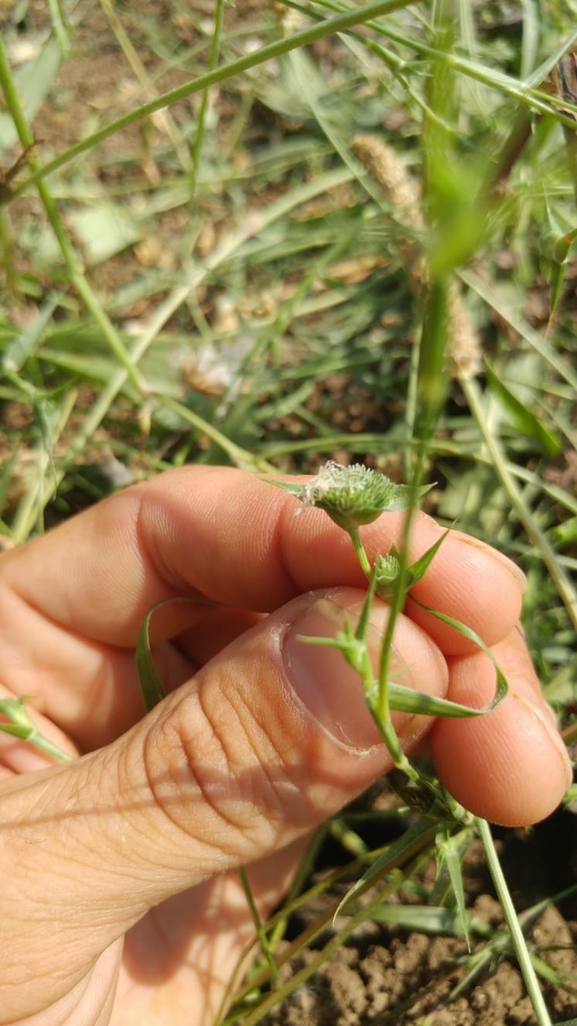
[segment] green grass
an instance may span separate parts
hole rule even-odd
[[[17,63],[18,32],[9,17],[0,47],[0,79],[6,102],[0,114],[0,145],[5,169],[36,139],[25,160],[1,184],[0,399],[2,403],[0,529],[7,544],[19,543],[119,486],[182,463],[229,463],[255,470],[314,470],[327,458],[362,460],[400,480],[419,472],[437,484],[424,503],[440,520],[491,541],[521,564],[530,579],[524,613],[529,645],[568,742],[576,741],[577,599],[572,578],[577,565],[574,259],[577,106],[566,49],[575,46],[574,4],[522,5],[520,20],[504,24],[504,4],[365,4],[252,4],[243,12],[216,0],[211,17],[176,1],[162,20],[152,3],[136,14],[101,0],[101,6],[50,5],[46,26],[29,21],[26,31],[37,47],[29,62]],[[327,827],[357,859],[359,876],[378,858],[384,889],[320,951],[314,969],[365,915],[381,916],[393,865],[396,894],[415,884],[435,842],[429,826],[383,853],[370,851],[346,819]],[[268,997],[266,964],[256,968],[237,1012],[245,1024],[260,1021],[267,1008],[310,975],[308,966]],[[70,71],[80,59],[95,66],[106,49],[114,52],[114,73],[93,81],[93,102],[79,101]],[[494,929],[467,965],[466,980],[510,948],[508,933]],[[446,895],[438,885],[422,900],[421,928],[437,928]],[[458,889],[450,829],[444,871]],[[477,831],[471,823],[458,836],[457,862]],[[288,912],[285,908],[269,928],[274,952]],[[366,136],[387,144],[379,159],[368,157]],[[462,936],[464,919],[446,914],[443,928]],[[562,102],[554,93],[561,69],[566,90]]]

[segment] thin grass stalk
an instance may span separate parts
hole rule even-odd
[[[48,5],[52,27],[60,48],[61,54],[63,59],[67,57],[71,46],[70,35],[62,5],[61,0],[48,0]]]
[[[15,296],[18,290],[18,277],[16,269],[15,248],[13,234],[5,211],[0,208],[0,261],[4,274],[6,291],[10,295]]]
[[[421,308],[421,332],[415,343],[419,353],[412,363],[416,373],[416,384],[410,416],[417,433],[412,436],[416,449],[410,481],[413,492],[403,527],[398,577],[390,603],[390,611],[382,645],[379,669],[378,717],[386,724],[390,724],[389,691],[389,670],[395,625],[406,601],[408,558],[412,520],[418,499],[419,489],[426,471],[426,454],[446,398],[448,385],[445,368],[447,341],[447,300],[448,280],[446,276],[431,280],[430,271],[423,256],[422,275],[418,276],[417,294]],[[426,115],[424,123],[424,165],[426,171],[427,141],[435,146],[438,129],[436,121],[437,106],[446,102],[436,86],[436,69],[433,63],[429,101],[430,116]],[[413,224],[420,225],[422,216],[411,183],[406,184],[407,215]],[[435,9],[432,16],[439,22],[444,16],[444,11]],[[421,257],[414,257],[414,263],[421,266]],[[400,173],[397,189],[402,185],[403,177]],[[425,178],[425,190],[429,184]],[[413,266],[413,280],[416,273]]]
[[[43,533],[44,524],[43,515],[47,499],[55,495],[60,478],[52,458],[52,449],[68,423],[76,402],[77,393],[76,389],[70,389],[61,397],[58,423],[52,434],[50,448],[41,441],[32,449],[36,456],[34,468],[35,472],[33,483],[25,491],[12,520],[10,536],[15,544],[23,543],[35,529],[38,534]]]
[[[453,54],[447,56],[413,39],[402,36],[372,19],[412,6],[413,0],[376,0],[353,11],[348,10],[311,28],[296,33],[292,36],[266,45],[254,53],[248,54],[222,67],[206,73],[193,81],[165,93],[103,127],[85,139],[81,140],[41,167],[37,168],[27,179],[13,189],[12,197],[19,196],[32,185],[114,134],[163,108],[293,50],[310,44],[328,35],[346,31],[353,26],[361,24],[374,28],[390,39],[412,48],[422,55],[447,60],[453,69],[518,100],[529,107],[541,113],[554,115],[559,122],[575,131],[575,121],[570,112],[577,114],[577,106],[562,100],[562,110],[555,106],[556,98],[528,87],[519,85],[518,80],[492,69],[488,70]],[[559,52],[564,53],[577,39],[577,30]]]
[[[16,544],[23,542],[36,529],[38,534],[43,533],[43,525],[42,514],[46,503],[45,496],[47,492],[50,497],[54,492],[54,485],[50,485],[47,472],[52,468],[50,456],[44,447],[36,446],[34,450],[35,456],[34,473],[28,486],[19,504],[13,519],[10,532],[11,540]]]
[[[274,915],[267,927],[274,930],[277,922],[284,919],[310,900],[345,878],[358,875],[366,864],[379,860],[383,863],[379,872],[355,891],[355,898],[359,898],[370,890],[376,883],[401,870],[405,871],[409,864],[419,866],[429,857],[436,838],[438,825],[423,817],[419,822],[409,829],[411,836],[402,851],[398,848],[392,858],[386,858],[390,845],[372,852],[367,856],[361,856],[332,873],[329,879],[313,886]],[[277,960],[278,969],[289,962],[304,948],[311,943],[315,936],[334,919],[343,903],[342,898],[337,898],[296,938],[289,943]],[[262,987],[269,982],[266,966],[261,966],[236,994],[236,1002],[244,1000],[252,989]]]
[[[196,184],[201,153],[205,134],[207,113],[210,96],[210,88],[208,87],[203,90],[198,116],[198,123],[192,153],[192,166],[190,170],[190,188],[192,198],[196,190]],[[210,71],[214,71],[217,66],[220,48],[224,11],[224,0],[216,0],[215,15],[215,24],[210,47],[208,67]]]
[[[317,863],[317,856],[329,830],[330,823],[323,823],[314,833],[302,857],[297,870],[291,882],[290,887],[282,907],[272,921],[268,922],[267,927],[270,931],[270,942],[271,948],[276,948],[286,933],[292,907],[299,907],[307,880],[312,874],[313,870]]]
[[[494,285],[488,285],[481,277],[468,269],[459,272],[460,279],[509,325],[541,356],[545,359],[573,391],[577,391],[577,374],[571,364],[558,353],[550,342],[534,329],[515,311],[508,306],[500,293]]]
[[[349,29],[342,35],[353,39],[379,58],[403,84],[408,94],[418,106],[423,106],[423,99],[411,88],[410,79],[403,73],[407,63],[401,58],[372,39],[353,29]],[[321,13],[292,0],[282,0],[283,5],[297,11],[307,17],[320,21],[324,18]],[[347,9],[333,0],[315,0],[318,6],[334,12],[341,12]],[[368,21],[365,27],[374,28],[380,28],[379,24]]]
[[[500,92],[539,113],[553,115],[562,124],[575,131],[575,123],[572,113],[577,114],[577,105],[569,102],[565,103],[555,96],[522,82],[503,72],[490,69],[469,59],[460,57],[454,53],[445,53],[419,41],[412,37],[407,37],[391,28],[380,23],[371,23],[371,27],[392,41],[412,49],[423,57],[443,61],[451,69]],[[564,52],[574,46],[577,41],[577,30],[559,49],[553,61],[553,65]],[[544,72],[538,79],[544,77]]]
[[[528,536],[538,551],[549,573],[557,588],[569,615],[573,627],[577,632],[577,592],[568,576],[560,565],[555,551],[546,537],[536,523],[511,472],[499,441],[495,437],[487,424],[478,383],[472,379],[465,379],[460,382],[467,401],[480,430],[485,445],[491,457],[493,467],[519,520],[523,526]]]
[[[245,868],[240,868],[239,874],[246,900],[250,910],[258,941],[262,952],[266,960],[270,975],[271,983],[274,988],[278,988],[279,984],[278,970],[274,958],[273,949],[269,941],[265,926],[259,914],[256,903]]]
[[[196,430],[210,438],[230,459],[235,466],[262,472],[274,472],[274,466],[245,449],[240,447],[211,424],[178,401],[169,396],[161,396],[160,401],[164,407],[170,410],[186,421]]]
[[[110,0],[99,0],[101,6],[112,31],[118,42],[135,76],[144,90],[148,99],[154,99],[157,93],[144,66]],[[170,141],[183,169],[189,171],[191,164],[190,157],[186,146],[183,144],[179,130],[168,110],[158,110],[157,115],[157,122],[163,129]]]
[[[531,959],[518,915],[513,904],[494,844],[489,824],[484,819],[476,818],[476,824],[484,849],[488,866],[510,933],[512,942],[534,1012],[539,1026],[551,1026],[551,1021]]]

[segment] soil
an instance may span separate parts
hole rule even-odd
[[[334,953],[331,958],[264,1020],[268,1026],[413,1026],[529,1026],[536,1021],[520,972],[508,946],[492,963],[480,958],[475,972],[471,972],[475,953],[481,955],[485,944],[472,941],[470,953],[464,940],[451,936],[434,936],[394,926],[384,926],[367,921]],[[555,983],[543,984],[544,997],[553,1023],[577,1022],[577,833],[575,815],[561,810],[531,831],[497,831],[499,856],[519,913],[546,903],[527,931],[531,950],[557,974]],[[498,933],[503,926],[502,911],[492,887],[479,841],[473,843],[463,864],[467,908],[480,920]],[[328,930],[304,953],[282,968],[281,984],[312,962],[331,938]],[[546,899],[573,886],[573,893],[553,904]],[[424,876],[434,880],[436,868],[432,863],[425,867]],[[306,924],[306,916],[294,926],[298,933]],[[333,929],[342,928],[343,922],[337,918]],[[559,978],[566,982],[566,987],[559,986]]]
[[[514,958],[507,951],[493,965],[482,965],[477,976],[466,981],[465,941],[448,936],[436,936],[366,922],[312,976],[267,1016],[267,1026],[360,1026],[426,1024],[437,1026],[522,1026],[536,1021]],[[555,968],[543,982],[544,994],[553,1022],[577,1021],[577,819],[571,810],[560,811],[530,832],[500,832],[500,851],[517,908],[521,912],[543,901],[546,907],[527,930],[531,945],[543,966]],[[86,4],[74,36],[78,56],[71,55],[61,68],[55,89],[36,120],[37,137],[48,151],[58,152],[78,138],[85,123],[87,106],[117,114],[118,90],[113,89],[122,61],[99,4]],[[482,922],[498,928],[503,919],[479,847],[474,844],[464,864],[467,905]],[[15,27],[10,18],[16,5],[2,3],[0,21],[25,37],[27,30],[39,31],[46,18],[47,4],[34,0],[25,7],[23,21]],[[128,12],[127,25],[136,47],[135,24],[157,13],[162,0],[148,0],[118,8],[121,16]],[[332,933],[328,929],[304,955],[300,955],[282,969],[282,983],[315,958],[318,947],[327,943]],[[102,272],[130,281],[135,254],[124,253],[120,262],[110,261]],[[102,150],[104,166],[109,147],[139,147],[138,131],[134,129],[106,141]],[[321,876],[333,863],[334,852],[326,851],[316,872]],[[553,897],[571,886],[575,890],[561,901]],[[227,7],[227,18],[240,17],[239,8]],[[457,997],[446,1003],[458,984],[464,987]],[[183,22],[179,31],[193,33],[193,25]],[[295,934],[305,924],[303,920],[290,924]],[[178,83],[174,80],[157,83],[161,89]],[[214,5],[206,2],[206,12],[209,17]],[[270,132],[278,132],[278,125],[271,121]],[[259,5],[252,0],[248,14]],[[247,3],[242,3],[243,15],[247,16]]]

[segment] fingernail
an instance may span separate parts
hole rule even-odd
[[[477,538],[471,536],[460,532],[454,532],[459,541],[471,548],[475,548],[505,567],[514,578],[524,594],[528,584],[526,576],[522,570],[512,560],[496,549]]]
[[[287,632],[284,641],[283,652],[288,675],[297,696],[324,731],[340,744],[358,751],[371,749],[383,740],[365,703],[363,688],[359,674],[349,666],[341,652],[332,647],[315,645],[303,640],[303,636],[333,639],[343,627],[346,616],[355,623],[355,616],[331,599],[323,598],[315,601]],[[376,666],[382,637],[382,629],[369,630],[368,648]],[[391,670],[399,672],[400,660],[393,651]],[[409,671],[405,669],[404,683]]]
[[[534,697],[530,690],[522,693],[515,692],[515,696],[520,703],[530,710],[533,715],[538,719],[546,734],[548,739],[554,746],[562,759],[566,780],[567,789],[573,782],[573,767],[566,748],[557,728],[556,718],[551,708],[536,695]]]

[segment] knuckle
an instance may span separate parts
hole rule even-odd
[[[149,735],[144,754],[148,781],[154,808],[160,812],[171,833],[183,835],[187,842],[194,841],[211,853],[211,871],[214,871],[214,852],[224,857],[248,858],[277,846],[282,832],[288,793],[294,794],[295,786],[287,776],[282,757],[269,731],[255,720],[253,710],[247,706],[242,694],[235,688],[219,693],[217,702],[203,700],[202,690],[186,693]]]

